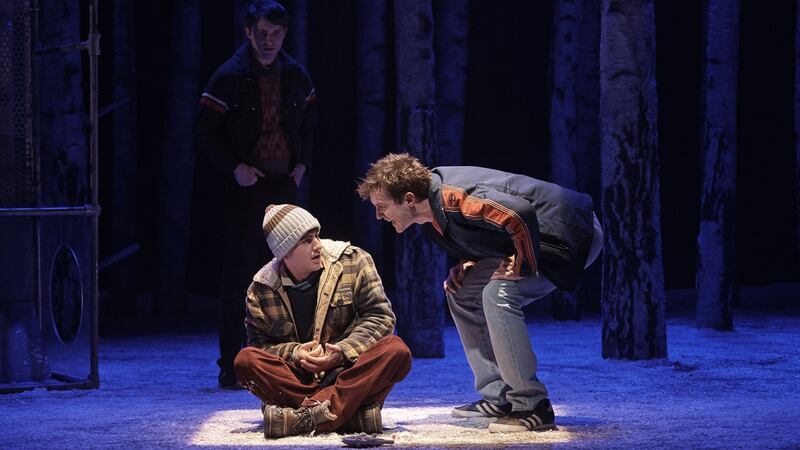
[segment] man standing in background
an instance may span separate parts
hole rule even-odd
[[[316,123],[315,91],[307,71],[281,48],[288,31],[289,16],[281,5],[271,0],[255,0],[248,9],[244,29],[247,40],[212,76],[201,98],[197,124],[197,140],[199,149],[227,176],[221,209],[222,217],[223,247],[220,290],[221,307],[219,340],[220,350],[218,383],[222,388],[238,388],[238,383],[233,368],[234,359],[246,341],[244,329],[244,300],[251,276],[270,258],[259,225],[265,206],[269,204],[295,203],[298,187],[310,163],[313,144],[313,129]]]

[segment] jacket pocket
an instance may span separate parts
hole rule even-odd
[[[342,290],[336,292],[330,302],[327,315],[327,324],[331,329],[331,335],[335,336],[340,334],[348,327],[355,317],[353,305],[353,294],[352,290]]]
[[[570,253],[572,245],[569,241],[564,239],[559,236],[549,233],[545,232],[541,232],[540,239],[540,245],[543,247],[547,247],[555,250]]]
[[[560,271],[569,265],[573,257],[571,248],[567,242],[556,238],[547,237],[540,242],[541,258],[540,270],[550,269],[552,271]]]
[[[350,305],[353,303],[353,292],[349,289],[347,290],[339,291],[335,292],[333,298],[330,303],[330,306],[335,307]]]

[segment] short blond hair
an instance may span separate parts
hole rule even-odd
[[[420,162],[417,158],[406,153],[398,154],[390,153],[373,163],[363,178],[359,183],[356,190],[362,200],[367,200],[372,193],[384,191],[396,203],[401,203],[405,193],[410,192],[420,199],[427,198],[431,182],[431,171]]]

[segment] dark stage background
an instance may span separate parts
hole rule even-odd
[[[737,282],[746,285],[796,281],[800,272],[796,255],[793,146],[794,2],[776,2],[765,8],[752,1],[744,1],[741,22],[736,238]],[[521,173],[544,179],[549,178],[548,151],[548,66],[553,8],[551,2],[505,2],[473,1],[470,8],[469,54],[462,164],[484,166]],[[702,64],[701,1],[656,1],[657,65],[663,251],[666,288],[688,288],[694,285],[701,170],[700,150],[701,74]],[[310,190],[310,208],[320,219],[326,236],[360,242],[353,229],[355,179],[362,174],[354,173],[356,5],[354,1],[310,1],[307,64],[319,94],[319,129]],[[137,228],[142,250],[137,256],[137,288],[146,292],[157,268],[151,246],[157,229],[158,184],[152,183],[162,146],[166,92],[165,67],[169,64],[170,8],[159,2],[136,2],[135,9],[139,158],[137,189]],[[201,155],[194,174],[190,252],[190,284],[195,292],[212,293],[218,251],[217,236],[218,174]],[[202,6],[202,86],[215,68],[229,57],[237,41],[231,2],[205,1]],[[392,285],[391,254],[380,259],[387,284]],[[101,187],[103,209],[117,208]],[[393,135],[386,136],[386,150],[392,150]],[[393,231],[386,227],[386,242],[391,244]],[[100,183],[115,175],[106,170]],[[113,231],[101,227],[105,238]],[[291,30],[285,47],[291,46]]]
[[[477,165],[554,181],[588,192],[606,229],[603,255],[584,275],[574,294],[558,292],[525,308],[529,317],[580,320],[583,310],[602,314],[602,358],[643,359],[667,357],[666,312],[694,316],[696,326],[732,331],[736,322],[732,309],[800,308],[800,153],[796,135],[800,127],[800,32],[797,1],[772,2],[709,0],[545,0],[539,1],[435,0],[285,0],[292,21],[284,47],[308,68],[316,86],[319,123],[313,160],[300,202],[321,220],[323,237],[350,241],[372,253],[398,317],[396,330],[418,358],[444,357],[444,259],[410,232],[398,237],[353,191],[370,162],[390,151],[410,151],[429,165]],[[3,383],[30,382],[29,388],[56,380],[72,387],[98,387],[98,335],[217,328],[222,248],[223,175],[196,149],[194,131],[198,101],[210,76],[243,42],[242,17],[248,1],[0,0],[0,211],[0,392],[21,388]],[[90,6],[98,6],[99,57],[90,41]],[[99,62],[99,118],[94,123],[91,75]],[[94,183],[92,151],[96,131],[99,136],[99,183]],[[735,150],[735,178],[729,158]]]
[[[116,101],[114,55],[130,51],[131,68],[125,116],[116,112],[100,121],[100,206],[100,259],[108,258],[129,245],[138,244],[138,251],[101,271],[100,284],[103,293],[101,309],[114,315],[138,314],[132,299],[154,290],[154,281],[169,263],[159,259],[155,246],[164,220],[163,199],[173,193],[164,190],[164,154],[171,95],[178,78],[169,75],[175,54],[174,45],[198,44],[199,73],[189,74],[196,86],[195,98],[178,107],[193,114],[204,85],[215,68],[230,56],[243,37],[235,18],[242,2],[206,0],[194,3],[142,1],[126,3],[131,38],[124,46],[115,30],[112,2],[101,4],[100,105]],[[736,202],[735,211],[736,283],[744,286],[800,281],[795,219],[794,102],[794,43],[796,3],[791,1],[770,2],[769,8],[754,0],[743,0],[740,21]],[[553,42],[554,2],[474,1],[468,5],[468,54],[461,164],[485,166],[549,180],[550,54]],[[661,0],[655,2],[661,214],[665,288],[694,288],[700,199],[703,20],[702,2]],[[310,174],[309,208],[322,222],[324,236],[363,244],[355,228],[358,220],[374,220],[357,215],[354,187],[359,174],[356,152],[356,122],[358,1],[308,1],[305,62],[318,91],[319,121],[314,165]],[[221,176],[201,154],[182,173],[191,192],[182,214],[189,214],[187,291],[213,297],[219,265],[219,217]],[[386,127],[382,152],[395,150],[394,38],[387,28]],[[383,249],[374,255],[389,289],[394,286],[394,231],[382,223]],[[201,12],[196,31],[189,28],[176,35],[177,16],[191,3]],[[111,189],[114,180],[120,181],[119,164],[126,159],[135,176],[126,180],[129,192],[123,197]],[[132,127],[133,154],[125,154],[115,138],[126,123]],[[120,225],[111,221],[115,217],[127,217],[126,238],[120,239]],[[177,130],[179,142],[193,142],[192,129]],[[297,37],[291,29],[284,48],[292,48]],[[291,15],[296,5],[286,0]],[[598,209],[598,192],[592,192]],[[84,34],[88,24],[81,18]]]
[[[606,226],[604,254],[586,272],[574,294],[556,292],[526,307],[529,336],[543,362],[542,379],[567,380],[553,397],[562,434],[548,433],[546,441],[576,446],[637,448],[672,437],[686,447],[738,447],[743,441],[790,448],[796,442],[797,402],[797,316],[800,311],[800,72],[800,1],[736,0],[284,0],[293,20],[285,47],[309,69],[318,93],[319,128],[303,204],[323,223],[322,236],[350,241],[372,252],[397,316],[396,332],[412,349],[415,370],[393,392],[392,415],[413,408],[398,422],[429,442],[453,443],[452,431],[431,431],[452,419],[445,411],[475,395],[456,331],[445,326],[442,259],[406,233],[400,239],[353,191],[370,161],[416,137],[411,111],[428,127],[425,142],[409,150],[446,163],[483,166],[584,186]],[[223,175],[196,149],[193,130],[198,100],[210,75],[241,43],[244,0],[0,0],[0,287],[0,394],[36,388],[100,388],[95,392],[0,397],[0,447],[34,446],[57,433],[67,443],[135,442],[144,447],[230,444],[240,437],[262,442],[252,426],[257,404],[249,393],[212,390],[216,375]],[[97,211],[90,180],[92,123],[89,75],[95,59],[75,45],[90,34],[89,6],[99,4],[99,207],[99,258],[95,258]],[[414,51],[417,63],[404,66],[428,69],[432,53],[437,66],[415,81],[397,62]],[[745,403],[754,411],[746,425],[731,431],[730,418]],[[436,79],[435,123],[429,122],[432,99],[423,94],[408,102],[409,92],[423,91]],[[735,190],[727,189],[729,160],[736,151]],[[433,44],[396,41],[395,33],[425,38]],[[499,445],[509,436],[468,433]],[[380,47],[386,57],[370,59],[364,47]],[[445,408],[422,418],[419,406]],[[463,132],[452,132],[455,118],[463,119]],[[726,113],[735,101],[735,125]],[[693,411],[691,416],[674,418],[674,411]],[[363,17],[383,16],[383,25]],[[420,271],[407,261],[426,262]]]

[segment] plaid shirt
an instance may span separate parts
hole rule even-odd
[[[369,254],[363,250],[344,242],[324,239],[322,243],[323,271],[320,278],[313,332],[313,339],[322,345],[326,343],[337,344],[349,361],[354,362],[359,355],[381,338],[393,332],[395,321],[390,302],[384,291],[381,279]],[[255,275],[247,293],[245,322],[249,346],[257,347],[291,362],[294,351],[300,344],[289,300],[284,286],[293,284],[285,273],[281,261],[273,259]]]

